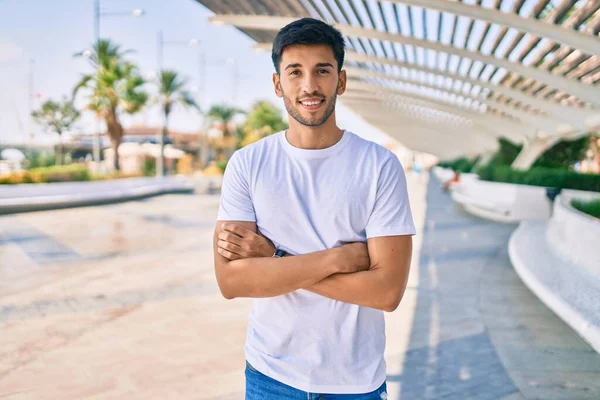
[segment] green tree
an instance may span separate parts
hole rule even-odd
[[[246,118],[245,126],[252,129],[263,129],[268,126],[272,134],[288,128],[288,124],[283,119],[281,110],[268,101],[259,101],[253,105]]]
[[[516,144],[507,139],[503,138],[498,138],[499,146],[499,150],[493,157],[488,164],[495,165],[511,165],[518,155],[521,150],[523,146],[520,144]]]
[[[114,152],[114,170],[120,170],[118,148],[122,140],[124,132],[120,119],[122,113],[133,114],[139,112],[147,102],[148,94],[143,90],[144,80],[139,73],[136,65],[124,58],[130,51],[122,51],[120,46],[108,40],[101,39],[94,46],[89,55],[84,52],[75,54],[76,57],[87,55],[94,72],[90,74],[84,74],[74,89],[73,96],[75,97],[80,89],[87,89],[89,94],[86,108],[96,113],[97,117],[105,121],[112,148]]]
[[[230,137],[232,133],[230,129],[230,125],[234,117],[235,117],[241,114],[247,114],[244,110],[235,107],[231,107],[224,104],[214,105],[208,110],[207,116],[210,123],[219,122],[223,124],[223,137]]]
[[[39,109],[32,112],[32,117],[36,123],[40,124],[44,129],[52,131],[59,135],[59,142],[56,160],[59,165],[63,163],[63,153],[62,134],[67,131],[71,130],[79,118],[81,113],[75,107],[73,102],[64,97],[61,101],[57,101],[49,100],[43,103]]]
[[[247,113],[245,111],[239,108],[229,106],[224,104],[210,106],[212,107],[207,112],[208,121],[210,124],[219,123],[223,124],[223,138],[226,139],[232,137],[232,134],[236,132],[236,130],[232,131],[230,127],[232,121],[236,116]],[[224,155],[224,148],[218,147],[217,160],[223,161]],[[227,143],[227,140],[222,142]]]
[[[159,75],[157,84],[159,89],[158,96],[158,102],[161,106],[164,117],[164,121],[161,135],[160,150],[160,157],[157,163],[157,170],[161,176],[164,175],[164,142],[168,132],[169,117],[172,110],[175,105],[181,105],[185,107],[192,107],[200,111],[200,109],[190,93],[185,88],[187,80],[180,76],[176,71],[168,70],[162,70]]]
[[[543,153],[535,162],[532,167],[569,169],[577,162],[583,159],[590,143],[594,143],[594,141],[590,140],[590,136],[587,135],[581,138],[573,140],[561,140]],[[490,161],[488,165],[495,166],[510,166],[522,150],[523,145],[514,143],[504,138],[499,138],[499,150]]]
[[[281,110],[268,101],[260,101],[255,103],[248,114],[246,121],[243,127],[243,136],[241,146],[242,147],[255,142],[268,135],[287,129],[288,125],[283,119]]]
[[[589,140],[589,136],[587,135],[581,138],[569,141],[563,140],[557,143],[549,149],[544,152],[533,165],[534,167],[561,168],[567,169],[585,157],[585,153],[588,148]]]

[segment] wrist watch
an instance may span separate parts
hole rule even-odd
[[[279,258],[284,257],[290,254],[281,249],[278,249],[276,248],[275,252],[272,257],[275,258]]]

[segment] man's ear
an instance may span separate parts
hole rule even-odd
[[[281,88],[281,86],[280,77],[278,73],[273,73],[273,79],[272,77],[274,88],[275,94],[279,97],[281,98],[283,96],[283,92]]]
[[[347,71],[343,70],[341,71],[340,71],[337,88],[337,95],[342,95],[346,90],[347,77],[346,72]]]

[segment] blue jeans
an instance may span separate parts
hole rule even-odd
[[[387,396],[386,383],[384,382],[382,386],[373,392],[361,394],[328,394],[308,393],[294,388],[279,382],[263,374],[255,369],[246,361],[246,368],[245,372],[246,380],[246,391],[245,400],[386,400]]]

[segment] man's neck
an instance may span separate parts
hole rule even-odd
[[[302,125],[290,117],[290,121],[289,128],[286,133],[286,138],[291,145],[297,148],[315,150],[328,148],[336,144],[343,137],[343,130],[338,127],[335,122],[335,118],[332,115],[326,123],[317,127],[310,127]]]

